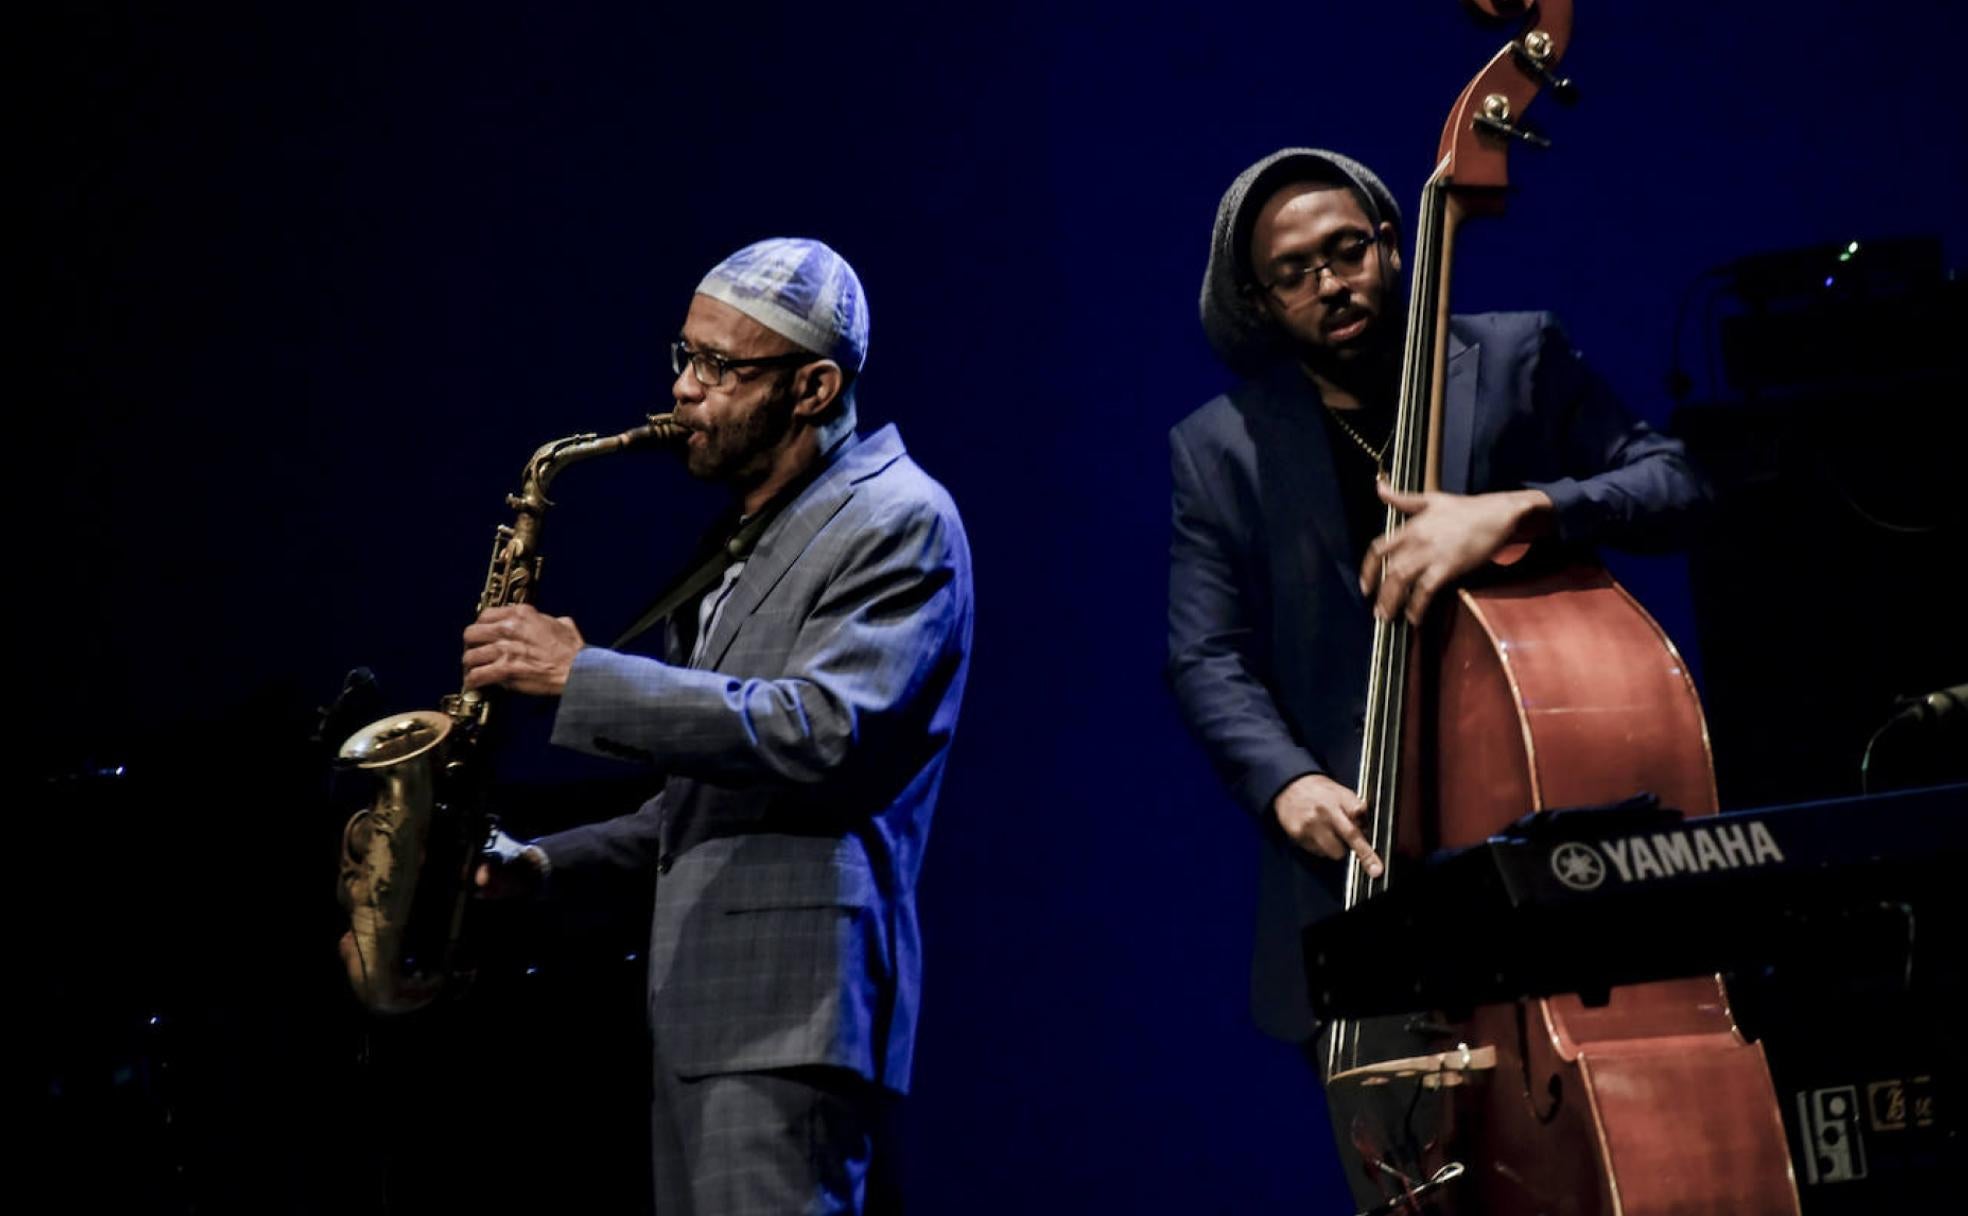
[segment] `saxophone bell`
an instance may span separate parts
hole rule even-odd
[[[446,979],[442,945],[434,952],[421,927],[431,922],[415,913],[422,907],[454,901],[458,893],[440,890],[453,866],[431,864],[450,834],[440,822],[438,791],[455,726],[450,716],[432,710],[383,717],[358,731],[343,744],[336,759],[341,766],[369,771],[379,783],[370,805],[351,817],[344,828],[339,889],[341,900],[350,918],[350,931],[341,939],[340,954],[357,999],[377,1013],[407,1013],[434,1001]]]

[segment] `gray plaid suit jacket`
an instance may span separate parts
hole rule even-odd
[[[650,1015],[663,1057],[683,1076],[820,1064],[845,1067],[895,1091],[907,1087],[919,1001],[921,952],[914,889],[964,685],[972,623],[972,586],[967,540],[950,496],[911,460],[893,426],[848,444],[762,534],[708,637],[701,670],[589,646],[578,655],[555,720],[554,743],[652,766],[667,776],[660,793],[632,814],[542,838],[556,887],[598,867],[653,867],[658,873],[649,958]],[[663,652],[674,661],[681,653],[673,626]]]

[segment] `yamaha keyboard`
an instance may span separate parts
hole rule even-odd
[[[1615,807],[1536,813],[1482,844],[1395,866],[1388,892],[1305,930],[1303,941],[1314,1007],[1324,1019],[1458,1009],[1529,996],[1576,993],[1592,1004],[1618,985],[1699,974],[1769,974],[1773,969],[1832,977],[1852,988],[1879,984],[1890,990],[1960,983],[1962,910],[1968,894],[1968,784],[1686,818],[1641,799]]]

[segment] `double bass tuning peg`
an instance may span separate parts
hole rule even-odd
[[[1508,100],[1502,93],[1487,95],[1482,101],[1480,110],[1474,115],[1472,121],[1479,128],[1507,137],[1517,139],[1541,149],[1549,149],[1551,141],[1531,128],[1510,122],[1511,108]]]
[[[1522,70],[1550,91],[1557,101],[1568,106],[1578,101],[1578,89],[1570,79],[1554,76],[1547,67],[1553,56],[1554,44],[1550,36],[1542,31],[1534,31],[1520,40],[1511,42],[1510,47],[1514,60]]]
[[[1569,79],[1553,76],[1548,66],[1556,60],[1557,46],[1550,33],[1537,29],[1508,44],[1513,61],[1524,74],[1549,91],[1561,102],[1570,105],[1578,99],[1578,89]],[[1484,96],[1472,117],[1473,124],[1481,129],[1543,149],[1551,147],[1551,141],[1531,128],[1513,121],[1511,102],[1505,94],[1498,92]]]

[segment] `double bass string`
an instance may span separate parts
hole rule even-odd
[[[1385,891],[1392,880],[1401,747],[1400,742],[1412,630],[1403,616],[1376,623],[1368,693],[1369,713],[1360,768],[1362,795],[1369,803],[1368,840],[1384,864],[1380,878],[1369,878],[1355,856],[1348,865],[1347,908]],[[1396,489],[1409,494],[1423,490],[1430,438],[1428,422],[1434,358],[1438,348],[1438,302],[1443,260],[1445,193],[1438,182],[1431,181],[1423,196],[1418,228],[1414,288],[1410,298],[1389,480]],[[1406,516],[1390,505],[1386,510],[1383,533],[1391,534],[1403,526]]]
[[[1369,877],[1356,853],[1347,858],[1343,905],[1348,910],[1385,891],[1392,880],[1402,728],[1412,629],[1404,617],[1375,622],[1359,776],[1359,794],[1368,805],[1365,835],[1384,866],[1380,878]],[[1439,348],[1439,306],[1444,270],[1446,193],[1438,170],[1424,189],[1417,228],[1413,289],[1410,295],[1389,479],[1394,488],[1411,494],[1425,488],[1435,356]],[[1333,1024],[1327,1047],[1327,1076],[1358,1063],[1359,1026],[1342,1019]],[[1390,533],[1402,526],[1406,516],[1389,505],[1382,532]]]

